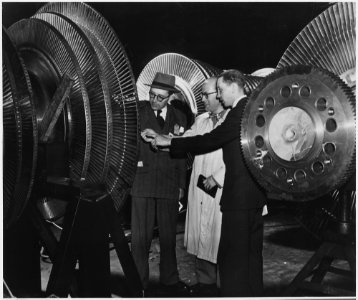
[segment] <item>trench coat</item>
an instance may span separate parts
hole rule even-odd
[[[218,150],[205,154],[195,156],[193,164],[188,193],[188,202],[186,218],[184,241],[184,246],[187,248],[187,252],[196,256],[201,259],[216,263],[220,238],[222,214],[220,210],[220,201],[225,174],[225,166],[223,161],[222,150]],[[184,133],[183,137],[188,136],[192,136],[209,132],[218,125],[222,123],[228,112],[227,110],[215,126],[209,116],[209,113],[205,113],[197,117],[191,128]],[[212,197],[197,187],[198,178],[201,173],[206,177],[213,176],[219,185],[215,198]]]

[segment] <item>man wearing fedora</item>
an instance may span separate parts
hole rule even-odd
[[[263,190],[253,178],[245,163],[241,148],[240,134],[241,130],[241,122],[244,110],[249,100],[245,93],[245,77],[240,71],[232,69],[224,72],[218,76],[217,85],[217,97],[224,107],[233,107],[222,123],[207,134],[180,138],[175,138],[159,135],[151,129],[147,129],[142,132],[142,138],[146,141],[152,143],[153,147],[164,147],[168,146],[171,153],[176,154],[191,152],[195,154],[203,154],[221,148],[223,153],[223,160],[226,168],[222,195],[220,202],[222,215],[221,234],[217,258],[220,278],[220,296],[227,297],[259,297],[263,295],[263,259],[262,255],[263,245],[263,220],[262,215],[266,213],[264,209],[266,202],[266,196]]]
[[[131,190],[132,200],[131,228],[132,232],[131,245],[132,254],[142,281],[144,289],[148,289],[149,275],[149,252],[153,235],[153,231],[156,218],[159,229],[160,255],[160,279],[161,287],[168,295],[179,296],[187,292],[188,288],[179,278],[176,256],[176,229],[179,206],[179,200],[183,197],[186,180],[186,158],[173,158],[169,152],[157,151],[151,145],[140,140],[139,155],[135,179]],[[186,129],[187,120],[182,112],[168,104],[171,94],[181,92],[175,88],[175,77],[167,74],[157,73],[150,87],[149,96],[149,101],[139,101],[139,113],[141,129],[152,128],[164,135],[182,135]]]

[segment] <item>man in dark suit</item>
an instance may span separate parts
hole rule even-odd
[[[187,286],[179,280],[176,256],[176,229],[179,206],[178,201],[183,197],[184,193],[186,170],[186,160],[173,158],[169,152],[158,151],[141,140],[136,176],[131,190],[132,200],[132,214],[131,218],[132,238],[131,246],[132,254],[145,290],[148,286],[149,276],[149,252],[153,235],[154,224],[156,215],[159,230],[160,252],[160,282],[164,291],[176,295],[187,290]],[[168,100],[173,93],[180,92],[175,87],[175,77],[167,74],[157,73],[150,87],[149,96],[149,101],[139,101],[139,109],[140,125],[142,129],[150,127],[163,134],[181,135],[186,129],[187,120],[182,112],[168,104]]]
[[[266,201],[265,195],[254,180],[245,165],[240,142],[241,121],[244,109],[248,100],[244,93],[244,77],[242,73],[236,70],[229,70],[224,72],[218,77],[217,86],[217,96],[225,107],[232,107],[224,122],[209,133],[192,137],[176,139],[159,135],[150,129],[142,132],[142,137],[154,146],[170,146],[171,153],[191,152],[197,154],[209,152],[222,147],[223,153],[223,158],[226,168],[223,192],[221,200],[222,222],[221,237],[219,246],[218,261],[220,280],[220,288],[221,296],[235,297],[256,296],[263,296],[263,262],[262,257],[263,235],[263,224],[262,211]]]

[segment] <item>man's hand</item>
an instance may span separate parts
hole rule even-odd
[[[171,145],[171,143],[172,137],[163,135],[156,135],[155,139],[151,141],[152,145],[154,146],[167,147]]]
[[[157,134],[154,130],[150,129],[146,129],[141,132],[141,134],[142,138],[147,142],[151,142],[151,143],[154,147],[159,146],[165,147],[171,145],[171,139],[173,139],[169,136]]]
[[[204,185],[207,190],[209,190],[215,186],[218,185],[213,176],[212,175],[208,177],[203,181],[203,183]]]
[[[141,132],[141,136],[146,142],[150,142],[158,135],[154,130],[150,129],[146,129]]]
[[[161,135],[155,132],[154,130],[150,129],[146,129],[141,132],[141,136],[145,142],[150,142],[152,146],[155,150],[158,150],[158,146],[160,147],[164,147],[172,145],[171,144],[171,139],[173,138],[167,135]],[[161,149],[159,150],[165,151],[169,151],[169,149]]]

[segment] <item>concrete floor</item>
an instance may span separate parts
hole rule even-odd
[[[269,209],[269,214],[265,217],[263,257],[264,257],[264,277],[265,297],[272,297],[276,298],[281,296],[284,290],[302,268],[317,249],[321,243],[304,229],[300,225],[295,219],[294,211],[279,205],[276,205]],[[179,219],[177,230],[177,254],[178,268],[181,280],[187,284],[192,285],[196,283],[194,264],[194,257],[187,253],[183,245],[184,217],[184,213]],[[126,290],[123,272],[115,251],[110,251],[112,280],[111,284],[113,297],[129,297],[128,292]],[[156,236],[152,243],[149,260],[150,264],[150,286],[152,290],[150,297],[160,297],[155,293],[155,288],[158,284],[159,280],[159,261],[160,255],[159,242]],[[355,280],[349,280],[345,277],[337,275],[327,275],[323,281],[333,287],[355,289]],[[42,287],[45,291],[52,264],[48,262],[41,262],[42,276]],[[349,270],[348,262],[341,260],[336,260],[333,265],[343,269]],[[293,296],[318,296],[314,292],[306,291],[300,291]]]

